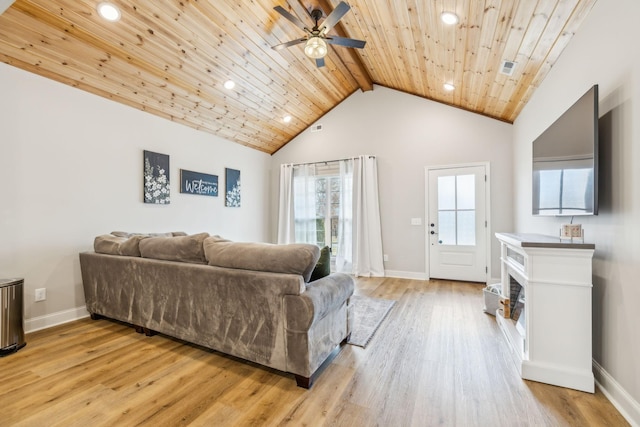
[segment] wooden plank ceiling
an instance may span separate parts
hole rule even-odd
[[[366,48],[359,50],[331,46],[322,69],[303,54],[303,44],[276,51],[271,46],[305,36],[304,32],[272,9],[278,4],[306,23],[311,23],[307,10],[320,7],[327,16],[340,2],[336,0],[112,0],[123,12],[119,22],[106,22],[95,13],[98,0],[17,0],[0,18],[0,58],[3,62],[270,154],[276,151],[355,91],[373,89],[373,83],[482,114],[502,121],[513,122],[579,27],[596,0],[348,0],[351,9],[329,34],[366,40]],[[454,11],[460,18],[459,23],[448,27],[439,19],[443,11]],[[499,73],[503,60],[516,62],[515,71],[511,77]],[[230,79],[236,82],[234,90],[225,89],[222,84]],[[447,93],[442,84],[451,82],[456,89]],[[289,124],[282,120],[286,115],[293,117]]]

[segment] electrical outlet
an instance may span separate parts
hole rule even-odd
[[[389,261],[389,259],[388,254],[384,254],[383,257],[383,261],[385,262]]]
[[[411,225],[422,225],[422,218],[411,218]]]
[[[46,288],[37,288],[39,289],[35,289],[35,300],[36,302],[41,301],[45,301],[46,299]]]

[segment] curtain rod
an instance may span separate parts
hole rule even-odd
[[[351,158],[346,158],[331,160],[313,162],[297,163],[292,163],[288,165],[292,166],[292,167],[305,165],[320,164],[325,164],[338,162],[348,160],[355,160],[359,158],[357,157],[349,157]],[[369,158],[376,158],[376,156],[372,155],[368,155]]]

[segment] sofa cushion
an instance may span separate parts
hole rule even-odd
[[[314,281],[327,276],[331,273],[330,268],[331,268],[330,264],[331,260],[330,253],[330,249],[327,245],[320,250],[320,256],[315,266],[311,275],[310,282]]]
[[[183,232],[177,232],[155,233],[132,233],[120,231],[112,231],[111,235],[119,237],[130,237],[134,236],[155,237],[162,237],[183,236],[187,236],[187,233]]]
[[[209,235],[207,232],[186,236],[164,237],[150,237],[143,239],[140,244],[141,257],[148,258],[193,263],[205,264],[206,260],[204,255],[203,242]]]
[[[305,282],[309,282],[312,273],[320,254],[320,250],[318,246],[310,244],[295,244],[279,245],[264,243],[253,243],[233,242],[223,239],[218,236],[206,238],[204,244],[205,255],[209,265],[223,267],[256,271],[263,271],[279,273],[298,274],[303,276]]]
[[[94,241],[94,252],[113,255],[133,256],[137,257],[141,256],[139,245],[140,241],[147,237],[142,235],[127,237],[119,237],[112,235],[103,235],[95,237]]]

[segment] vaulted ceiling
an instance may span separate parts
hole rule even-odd
[[[513,122],[586,17],[596,0],[346,0],[352,8],[329,33],[367,41],[363,50],[331,46],[322,69],[303,54],[304,43],[277,51],[270,47],[304,36],[304,32],[273,9],[279,5],[305,23],[312,24],[308,11],[319,7],[326,17],[341,1],[335,0],[110,0],[122,10],[119,22],[107,22],[96,13],[97,0],[16,0],[0,18],[0,61],[104,97],[271,154],[356,91],[372,91],[374,83],[508,122]],[[439,19],[444,11],[456,12],[460,22],[449,27]],[[503,61],[515,62],[512,76],[500,73]],[[222,85],[232,79],[237,85],[229,90]],[[454,84],[455,90],[444,90],[443,83]],[[283,117],[290,116],[292,120],[285,124]]]

